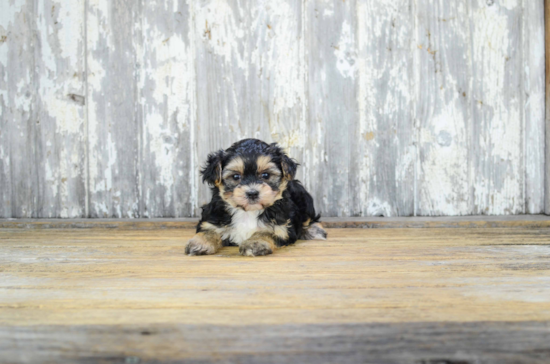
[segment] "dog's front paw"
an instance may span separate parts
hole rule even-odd
[[[185,253],[191,256],[198,255],[207,255],[214,254],[218,251],[220,243],[219,245],[217,241],[210,241],[216,239],[211,239],[209,240],[207,236],[203,233],[198,233],[191,239],[190,239],[185,248]]]
[[[265,240],[257,239],[251,239],[244,242],[240,245],[239,250],[240,254],[244,256],[262,256],[272,254],[274,249],[274,244],[269,242]]]

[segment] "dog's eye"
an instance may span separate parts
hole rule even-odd
[[[270,176],[269,173],[262,173],[261,177],[264,179],[269,179]]]
[[[234,176],[233,174],[233,179],[236,180],[236,181],[241,179],[241,176],[239,174],[235,174]]]

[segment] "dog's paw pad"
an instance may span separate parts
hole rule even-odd
[[[239,251],[241,255],[246,256],[263,256],[268,255],[273,253],[273,250],[270,244],[264,241],[260,240],[254,241],[246,241],[239,247]]]

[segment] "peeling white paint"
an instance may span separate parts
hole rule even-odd
[[[488,174],[482,184],[474,186],[474,202],[481,212],[489,214],[511,214],[524,213],[523,165],[523,128],[521,97],[517,92],[519,84],[511,83],[518,71],[509,68],[518,62],[515,53],[515,47],[512,42],[517,34],[510,31],[514,26],[514,13],[503,11],[502,7],[510,10],[518,4],[514,1],[504,1],[488,7],[482,5],[473,12],[474,35],[473,42],[474,66],[479,70],[483,70],[483,76],[473,81],[476,89],[474,102],[477,121],[484,132],[481,136],[481,147],[485,154],[483,165],[490,166],[483,172]]]
[[[335,47],[334,53],[336,57],[336,67],[341,75],[345,78],[349,78],[354,79],[356,70],[356,53],[355,36],[351,29],[349,22],[345,19],[342,26],[339,42]]]
[[[330,0],[265,2],[250,4],[226,0],[147,2],[136,8],[129,2],[114,3],[107,0],[39,1],[29,10],[26,1],[12,0],[0,3],[0,118],[9,131],[0,130],[1,181],[14,181],[20,194],[30,194],[16,202],[15,213],[31,216],[33,191],[17,158],[11,164],[9,152],[20,151],[31,134],[41,144],[28,146],[39,162],[38,179],[44,185],[38,203],[45,217],[77,217],[82,215],[82,194],[91,195],[90,209],[92,216],[156,216],[198,213],[197,205],[206,200],[208,189],[199,182],[198,169],[208,151],[227,146],[240,137],[257,137],[278,142],[301,163],[300,174],[325,216],[355,214],[392,216],[411,213],[410,206],[421,215],[541,213],[544,158],[544,31],[543,2],[495,1],[476,0],[471,3],[384,1],[335,2]],[[13,52],[32,56],[20,58],[36,68],[13,65]],[[129,92],[122,98],[110,91],[126,81]],[[121,136],[120,125],[136,125],[140,126]],[[137,98],[133,106],[126,103],[134,94]],[[128,117],[116,112],[124,105]],[[12,208],[0,210],[0,214],[11,214]],[[121,33],[131,37],[121,42]],[[119,78],[131,65],[132,71]]]

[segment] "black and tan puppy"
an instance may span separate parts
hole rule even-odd
[[[270,254],[278,247],[292,244],[298,239],[326,239],[326,233],[319,221],[321,215],[316,215],[312,198],[299,181],[294,179],[298,165],[275,143],[271,144],[255,139],[244,139],[234,144],[226,150],[220,150],[209,155],[205,166],[201,171],[203,182],[207,182],[212,188],[213,196],[211,202],[202,207],[202,217],[197,226],[197,233],[188,243],[185,250],[186,254],[193,255],[215,254],[223,245],[238,245],[241,254],[247,256],[258,256]]]

